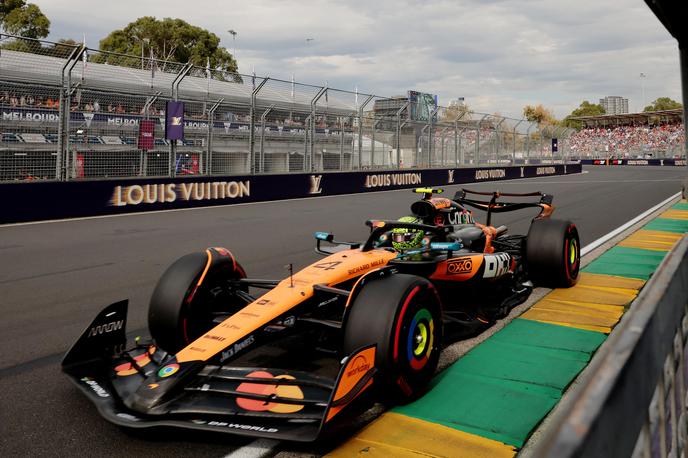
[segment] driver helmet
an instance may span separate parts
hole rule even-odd
[[[401,252],[412,249],[416,249],[422,247],[422,243],[424,236],[424,231],[415,229],[403,228],[394,228],[391,235],[393,248],[398,251]],[[422,220],[413,216],[406,216],[399,218],[398,222],[413,223],[422,223]]]

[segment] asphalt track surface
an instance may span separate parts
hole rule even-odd
[[[297,269],[317,259],[312,233],[317,230],[333,231],[339,239],[361,240],[368,232],[362,221],[369,218],[397,218],[409,213],[409,204],[418,197],[406,190],[398,191],[189,210],[0,227],[0,433],[0,456],[223,456],[253,440],[234,436],[170,430],[132,432],[107,423],[61,373],[58,365],[64,353],[102,307],[123,298],[130,298],[128,330],[145,334],[147,303],[158,277],[170,263],[182,255],[211,246],[224,246],[234,251],[251,277],[280,278],[285,275],[284,265],[292,262]],[[537,190],[554,194],[555,217],[570,219],[578,225],[583,247],[680,190],[686,172],[684,168],[654,167],[586,167],[583,174],[471,185],[473,189],[524,192]],[[530,214],[515,213],[499,216],[493,224],[509,224],[511,234],[527,231]],[[309,451],[308,447],[294,447],[285,444],[276,449]],[[451,197],[460,186],[447,186],[445,195]]]

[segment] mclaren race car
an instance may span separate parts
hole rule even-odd
[[[442,344],[481,331],[528,297],[534,285],[565,288],[576,283],[579,267],[579,238],[574,223],[551,219],[552,197],[541,193],[519,194],[482,193],[462,190],[452,199],[437,197],[438,189],[417,189],[424,196],[411,205],[412,216],[398,221],[370,220],[370,236],[363,242],[338,242],[331,233],[316,233],[316,251],[326,257],[280,280],[250,279],[230,250],[216,247],[181,257],[165,271],[154,290],[149,306],[148,323],[151,339],[126,339],[127,300],[112,304],[99,313],[63,359],[62,369],[109,421],[129,427],[172,426],[301,441],[312,441],[365,398],[402,403],[423,393],[436,370]],[[505,226],[491,226],[493,214],[528,208],[539,210],[526,235],[509,235]],[[470,207],[487,212],[484,225],[473,221]],[[522,202],[503,202],[503,197],[518,197]],[[419,243],[408,247],[410,238]]]

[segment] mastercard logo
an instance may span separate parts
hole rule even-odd
[[[162,378],[168,377],[174,374],[178,371],[180,366],[177,364],[173,363],[165,366],[158,371],[158,376]]]
[[[302,391],[299,387],[291,385],[279,385],[263,384],[244,382],[239,385],[237,391],[241,392],[268,396],[273,395],[284,397],[299,399],[303,399],[304,395]],[[236,402],[238,406],[245,410],[258,412],[265,411],[276,413],[293,413],[302,410],[305,406],[296,404],[286,404],[243,398],[237,398]],[[271,373],[264,371],[256,371],[247,375],[247,377],[260,378],[268,378],[294,380],[294,377],[287,375],[281,375],[274,377]]]

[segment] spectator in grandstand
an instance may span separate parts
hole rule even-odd
[[[19,105],[19,101],[16,95],[12,94],[12,95],[10,98],[10,106],[12,107],[16,107]]]
[[[107,112],[110,113],[114,113],[115,111],[115,106],[111,103],[109,103],[107,107]]]
[[[94,113],[95,112],[100,112],[100,105],[98,101],[99,100],[95,100],[92,105]]]
[[[118,103],[115,110],[116,113],[121,114],[125,113],[125,111],[121,103]]]
[[[89,102],[88,101],[84,107],[83,111],[89,112],[93,112],[94,110],[94,109],[93,105]]]

